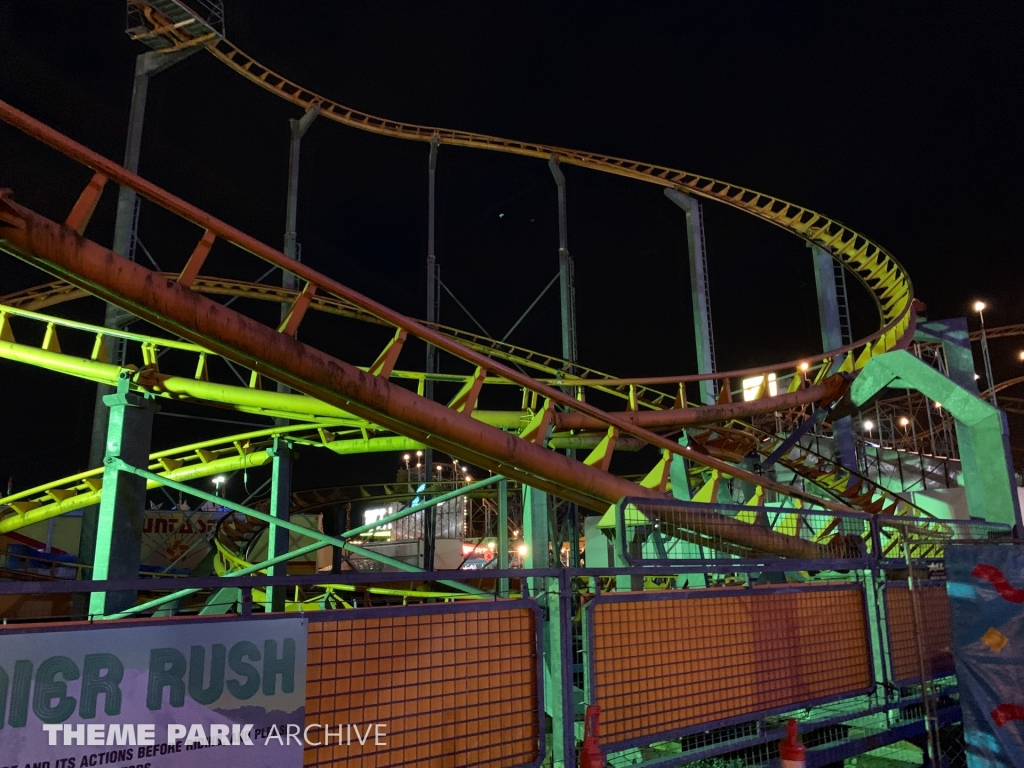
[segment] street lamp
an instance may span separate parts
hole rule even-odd
[[[222,497],[221,488],[225,483],[227,479],[221,475],[213,478],[212,481],[215,486],[215,495],[218,497]]]
[[[862,427],[867,431],[870,439],[872,435],[872,431],[874,427],[874,423],[870,420],[864,420],[862,423]]]
[[[983,312],[986,307],[985,303],[981,301],[975,301],[973,305],[974,311],[978,313],[981,327],[981,343],[987,384],[989,389],[990,399],[993,406],[998,408],[997,396],[995,389],[995,384],[992,373]]]

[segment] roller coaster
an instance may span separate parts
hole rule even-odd
[[[911,391],[911,412],[937,398],[909,370],[885,378],[886,361],[913,349],[919,362],[927,358],[916,339],[918,308],[909,274],[886,249],[833,218],[778,198],[702,175],[595,153],[389,120],[354,110],[294,83],[241,51],[182,3],[134,0],[129,5],[141,22],[132,35],[162,54],[202,48],[248,81],[303,110],[345,126],[392,138],[503,153],[589,169],[663,187],[690,198],[719,203],[784,230],[827,255],[868,292],[878,310],[878,330],[859,340],[808,357],[755,368],[676,376],[620,377],[470,332],[405,316],[235,228],[2,102],[0,119],[91,170],[92,177],[64,222],[50,220],[19,204],[10,190],[0,192],[0,249],[56,278],[56,282],[0,297],[0,358],[109,386],[148,400],[187,403],[276,419],[276,425],[153,453],[137,472],[151,490],[269,465],[278,444],[310,446],[342,455],[438,450],[491,474],[477,482],[458,474],[422,483],[407,474],[386,488],[323,491],[314,505],[297,492],[288,503],[294,515],[312,514],[304,530],[316,533],[315,515],[358,499],[394,506],[381,521],[320,535],[318,546],[343,543],[344,552],[392,569],[402,564],[366,542],[374,531],[408,517],[446,494],[497,508],[529,487],[602,516],[606,535],[615,536],[614,511],[621,499],[684,500],[709,506],[701,524],[726,551],[745,548],[780,557],[802,557],[810,545],[830,552],[849,543],[836,521],[806,531],[782,515],[766,526],[757,511],[767,506],[905,518],[917,530],[952,538],[953,529],[875,471],[843,464],[833,443],[832,424],[896,380]],[[198,241],[177,272],[161,272],[117,254],[86,236],[91,214],[111,182],[196,227]],[[0,535],[100,504],[110,464],[0,498]],[[269,569],[252,544],[282,522],[257,506],[228,509],[212,534],[213,570],[222,576]],[[391,334],[375,360],[347,361],[298,339],[298,330],[319,317],[339,317],[354,334]],[[89,296],[100,299],[160,329],[160,336],[82,323],[51,314],[52,309]],[[294,289],[204,274],[211,249],[234,251],[294,277]],[[889,447],[925,478],[945,448],[923,438],[916,423]],[[443,374],[410,366],[402,347],[413,337],[471,367],[472,374]],[[650,446],[661,456],[642,477],[622,477],[609,470],[614,453]],[[229,306],[235,300],[287,307],[275,328]],[[1014,498],[979,513],[1005,524],[1019,517]],[[946,402],[946,433],[965,408],[980,408],[957,395]],[[347,605],[345,595],[294,599],[290,607]],[[459,535],[479,540],[509,531],[468,523]],[[414,584],[385,594],[412,596],[458,595]],[[458,390],[447,403],[430,398],[434,383]],[[506,527],[525,528],[527,514],[516,505]],[[284,559],[307,560],[318,547],[295,548]],[[713,403],[694,401],[709,381],[717,395]],[[736,503],[753,510],[746,517],[715,508]],[[502,500],[493,478],[501,477],[514,491]],[[573,533],[556,532],[552,558]],[[885,380],[864,395],[855,391],[880,377]],[[896,551],[903,541],[896,535],[884,546]],[[877,466],[884,446],[873,446]]]

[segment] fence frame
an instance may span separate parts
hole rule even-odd
[[[543,611],[535,600],[526,597],[492,600],[467,601],[399,606],[387,606],[350,609],[334,609],[305,612],[308,624],[404,616],[444,615],[491,612],[510,610],[528,609],[534,616],[534,629],[533,646],[536,656],[535,682],[537,687],[535,706],[538,728],[537,759],[528,763],[519,764],[515,768],[539,768],[545,760],[547,741],[545,725],[545,703]]]
[[[865,627],[866,659],[869,683],[862,689],[762,710],[755,713],[734,716],[615,742],[602,741],[602,748],[612,752],[645,745],[654,742],[680,738],[704,731],[755,721],[763,723],[764,718],[799,709],[806,709],[860,696],[869,695],[877,689],[878,683],[872,657],[871,627],[867,590],[864,584],[856,582],[843,583],[824,583],[814,588],[822,592],[841,591],[857,591],[861,597],[861,612]],[[638,603],[665,600],[712,599],[755,593],[752,587],[725,587],[710,589],[680,589],[659,591],[599,593],[584,605],[586,620],[584,627],[584,641],[587,652],[587,668],[588,676],[587,695],[591,702],[600,704],[600,693],[596,670],[595,641],[596,637],[594,613],[599,605],[613,603]],[[764,595],[799,592],[803,587],[791,585],[757,586],[755,594]]]
[[[252,612],[251,590],[274,586],[386,585],[393,582],[488,579],[494,581],[494,592],[482,597],[417,605],[366,607],[303,612],[308,622],[419,614],[450,614],[496,610],[495,604],[529,608],[534,614],[537,688],[536,710],[540,719],[535,766],[547,759],[548,750],[564,756],[566,766],[574,765],[577,757],[573,661],[582,662],[584,700],[599,703],[594,667],[593,612],[602,603],[708,597],[712,594],[701,588],[625,591],[620,576],[678,576],[690,574],[744,574],[750,583],[757,574],[836,569],[849,572],[845,581],[817,584],[819,590],[859,589],[867,628],[870,688],[686,727],[659,734],[601,743],[606,752],[637,748],[706,731],[752,722],[753,732],[710,742],[657,760],[649,765],[675,765],[744,749],[769,745],[784,736],[780,723],[771,722],[773,717],[808,706],[826,709],[808,713],[805,730],[841,725],[870,714],[889,724],[885,733],[824,743],[808,751],[808,766],[820,765],[925,732],[925,723],[915,709],[926,704],[924,693],[901,689],[892,665],[891,628],[885,605],[885,592],[908,567],[907,560],[876,558],[877,547],[868,558],[806,561],[773,557],[743,560],[683,561],[638,567],[518,569],[475,571],[316,574],[272,577],[258,574],[225,582],[222,577],[150,578],[140,581],[0,581],[0,595],[34,595],[122,590],[145,585],[146,590],[171,592],[186,588],[217,590],[229,584],[243,592],[239,615],[121,618],[135,626],[152,626],[168,620],[185,623],[275,619],[286,614]],[[56,619],[4,625],[0,634],[110,628],[115,622],[93,619],[75,621]],[[936,720],[939,726],[957,721],[958,706],[950,700],[956,684],[943,686]],[[554,744],[543,725],[548,708],[560,706],[564,725],[561,743]],[[548,648],[544,629],[557,605],[562,638],[561,648]],[[499,591],[502,578],[520,582],[521,598],[502,598]],[[546,677],[547,657],[560,653],[561,677]],[[802,589],[792,584],[757,586],[758,595]],[[882,524],[913,525],[912,521],[896,518],[871,522],[874,537]],[[753,590],[750,585],[713,589],[723,597]],[[994,545],[1012,544],[999,527],[987,524],[1001,533],[985,542]],[[848,700],[852,706],[846,711],[828,710],[828,704]],[[938,561],[929,559],[911,561],[911,572]],[[600,577],[613,577],[610,590],[603,590]],[[592,580],[589,588],[579,589],[582,576]],[[573,617],[582,606],[582,624],[574,624]],[[924,580],[939,589],[942,577]],[[543,585],[544,593],[530,592],[533,584]],[[573,630],[578,627],[579,647],[573,645]],[[964,525],[979,525],[980,521],[964,521]]]

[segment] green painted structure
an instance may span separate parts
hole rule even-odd
[[[851,397],[856,405],[861,406],[885,388],[912,389],[941,404],[956,420],[968,505],[972,515],[989,521],[1017,526],[1021,526],[1021,511],[1015,483],[1005,414],[959,384],[905,351],[895,351],[873,357],[851,386]]]

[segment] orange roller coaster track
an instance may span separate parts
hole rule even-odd
[[[425,399],[388,381],[387,375],[373,375],[297,341],[292,335],[317,290],[341,298],[393,325],[477,366],[481,372],[501,376],[546,398],[676,455],[681,455],[785,495],[802,495],[789,488],[684,448],[621,417],[603,411],[491,359],[320,274],[131,173],[4,103],[0,103],[0,118],[93,169],[95,173],[64,224],[55,223],[14,203],[6,193],[0,200],[0,248],[154,324],[298,390],[426,444],[463,457],[484,468],[549,491],[592,509],[601,509],[628,494],[664,497],[664,491],[638,485],[544,448],[540,444],[481,424],[462,412]],[[107,179],[132,188],[142,196],[204,229],[205,233],[178,280],[172,280],[126,259],[81,236]],[[276,331],[193,292],[191,286],[216,236],[307,281],[286,322]],[[790,552],[799,544],[785,536],[750,531],[765,549],[764,535],[772,540],[765,551]],[[807,496],[807,500],[839,511],[847,508]]]

